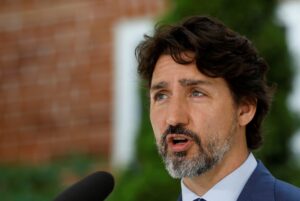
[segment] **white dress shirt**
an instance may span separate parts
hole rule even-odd
[[[253,172],[257,165],[257,162],[252,153],[250,153],[248,157],[244,163],[239,167],[221,180],[205,193],[201,198],[205,199],[207,201],[236,201],[238,198],[247,181]],[[184,183],[183,184],[183,180],[181,180],[182,200],[183,201],[192,201],[195,199],[200,198],[200,197],[188,189]]]

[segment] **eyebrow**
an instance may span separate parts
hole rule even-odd
[[[180,79],[179,82],[183,87],[199,85],[211,85],[212,83],[208,81],[204,80],[187,79]],[[150,91],[157,90],[164,88],[167,88],[168,87],[168,83],[164,81],[162,81],[152,85],[150,89]]]
[[[168,83],[164,81],[160,81],[162,82],[159,82],[155,84],[152,85],[150,89],[150,91],[154,90],[158,90],[162,88],[166,88],[168,85]]]
[[[187,79],[182,79],[178,81],[180,82],[179,83],[183,86],[187,86],[202,85],[211,85],[212,83],[208,81],[204,80]]]

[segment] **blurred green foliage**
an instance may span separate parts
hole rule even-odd
[[[58,177],[57,173],[55,169],[50,167],[39,167],[35,168],[27,167],[0,167],[0,190],[1,200],[8,201],[28,201],[49,200],[54,193],[58,189],[54,189],[58,186]]]
[[[254,44],[260,53],[268,62],[271,68],[269,76],[270,83],[277,83],[277,91],[273,103],[272,110],[268,116],[264,123],[264,130],[265,140],[263,148],[255,152],[256,156],[263,161],[273,174],[279,178],[300,186],[300,170],[292,159],[289,147],[289,140],[292,134],[294,134],[297,127],[295,114],[288,110],[287,105],[287,97],[291,90],[291,86],[293,74],[293,70],[286,46],[285,31],[280,25],[276,19],[275,12],[277,1],[273,0],[264,1],[258,0],[247,1],[233,0],[172,0],[170,3],[170,10],[163,19],[163,23],[177,22],[185,17],[193,15],[210,15],[218,18],[234,30],[248,37]],[[146,201],[154,200],[159,201],[176,200],[180,190],[179,182],[170,178],[166,172],[160,158],[157,153],[154,138],[150,124],[147,98],[143,96],[148,92],[142,88],[143,100],[143,115],[141,128],[139,136],[137,140],[137,153],[136,160],[132,166],[125,171],[109,200],[112,201],[118,200],[129,201]]]
[[[97,163],[99,163],[99,159],[80,155],[74,155],[58,160],[56,160],[50,163],[41,165],[17,165],[19,166],[11,165],[0,165],[0,200],[5,201],[51,201],[65,188],[88,174],[95,165]]]

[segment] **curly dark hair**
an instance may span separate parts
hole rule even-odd
[[[206,16],[192,16],[175,25],[164,25],[156,26],[155,31],[153,36],[145,35],[145,40],[140,43],[136,49],[136,55],[138,62],[138,72],[141,78],[145,79],[150,87],[153,73],[156,63],[160,56],[164,54],[171,55],[175,62],[182,64],[188,64],[195,62],[199,71],[209,77],[221,77],[226,81],[231,91],[234,101],[238,104],[244,101],[250,102],[257,105],[256,113],[253,119],[246,127],[246,133],[247,145],[250,150],[256,149],[260,147],[262,143],[261,125],[264,118],[269,110],[274,89],[267,84],[266,75],[268,70],[268,66],[264,59],[258,55],[258,53],[250,41],[245,37],[235,32],[216,19]],[[182,55],[187,52],[194,52],[194,57],[190,59]]]

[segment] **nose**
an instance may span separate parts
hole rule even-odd
[[[167,125],[174,126],[179,125],[179,124],[183,126],[188,124],[189,123],[189,119],[188,108],[186,102],[182,100],[176,99],[174,99],[169,102],[167,114],[166,121]]]

